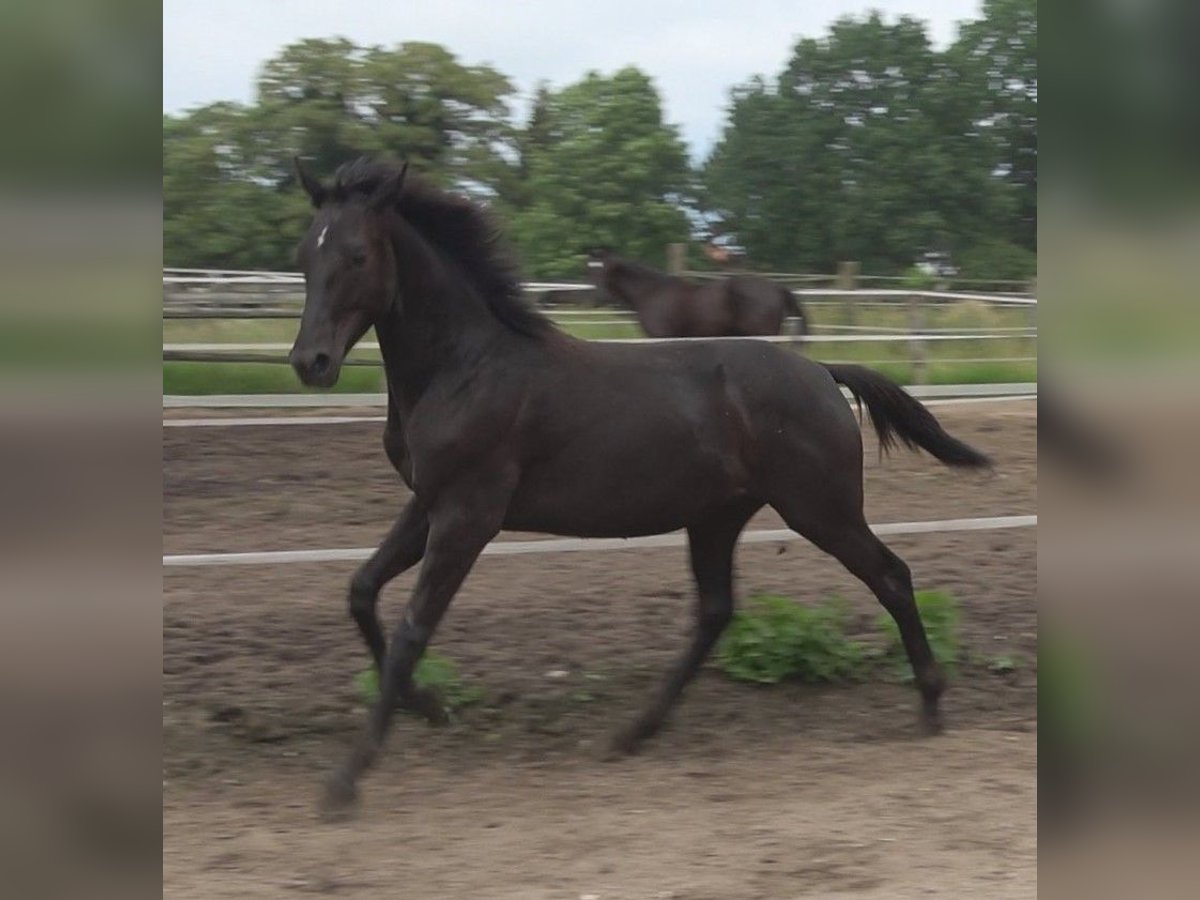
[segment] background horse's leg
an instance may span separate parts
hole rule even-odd
[[[378,755],[398,703],[429,718],[445,718],[440,699],[433,691],[419,688],[413,681],[413,672],[449,604],[484,547],[498,533],[504,514],[504,504],[496,505],[492,497],[471,495],[459,498],[448,497],[429,513],[429,535],[424,561],[410,602],[386,652],[380,683],[380,696],[371,710],[366,732],[343,766],[338,769],[328,784],[324,800],[326,811],[336,812],[349,805],[355,797],[357,780],[373,763]]]
[[[351,580],[349,592],[349,606],[351,615],[372,655],[377,671],[382,672],[386,648],[384,636],[377,612],[379,593],[388,582],[418,563],[424,555],[429,531],[428,516],[417,498],[412,497],[377,550],[356,572]]]
[[[938,704],[945,687],[945,677],[930,648],[916,604],[910,570],[907,565],[872,532],[859,509],[853,513],[837,514],[827,508],[821,521],[817,521],[810,510],[799,514],[785,505],[774,505],[791,527],[837,559],[869,588],[896,622],[922,698],[922,720],[928,731],[939,731],[942,725]]]
[[[658,732],[670,710],[709,654],[732,617],[734,605],[733,584],[733,556],[738,536],[748,520],[761,505],[756,504],[751,508],[743,507],[724,511],[720,515],[688,528],[691,565],[698,589],[696,628],[689,645],[669,672],[664,682],[644,711],[628,726],[615,735],[610,749],[617,753],[632,753],[639,743]]]

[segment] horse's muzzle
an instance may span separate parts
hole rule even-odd
[[[340,373],[341,361],[327,352],[293,347],[288,359],[301,381],[307,386],[325,388],[332,387],[337,381]]]

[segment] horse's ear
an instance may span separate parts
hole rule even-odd
[[[327,195],[326,188],[313,176],[304,169],[299,156],[294,156],[293,161],[295,170],[299,181],[309,197],[314,207],[319,208],[325,200]]]
[[[372,209],[382,212],[396,205],[402,192],[408,169],[408,162],[405,162],[397,173],[388,178],[376,191],[372,196],[369,202]]]

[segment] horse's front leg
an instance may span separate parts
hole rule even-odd
[[[351,580],[349,595],[350,613],[370,651],[378,672],[382,673],[385,661],[386,643],[377,612],[379,593],[388,582],[418,563],[424,555],[429,532],[429,523],[426,511],[415,495],[408,503],[378,549],[357,571]]]
[[[497,534],[503,521],[510,491],[497,486],[503,482],[494,481],[476,489],[466,486],[443,493],[428,512],[429,532],[424,561],[411,599],[387,649],[380,681],[380,695],[371,710],[365,734],[327,785],[325,809],[334,813],[348,806],[355,797],[357,780],[376,760],[398,704],[434,719],[441,714],[441,700],[431,691],[419,689],[412,675],[446,609],[484,547]]]

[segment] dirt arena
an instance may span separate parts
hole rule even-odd
[[[949,730],[934,739],[917,735],[915,690],[897,681],[826,687],[753,687],[730,682],[710,665],[690,689],[668,728],[637,757],[614,763],[599,759],[606,735],[635,712],[681,647],[690,624],[691,584],[683,548],[483,558],[461,591],[433,642],[485,696],[442,729],[401,717],[381,763],[365,780],[360,815],[349,823],[325,824],[314,814],[320,779],[345,750],[364,718],[353,681],[368,660],[346,611],[345,588],[355,563],[164,569],[164,897],[182,898],[337,896],[566,900],[870,897],[1036,897],[1036,528],[887,538],[912,568],[917,587],[950,591],[961,602],[964,662],[943,703]],[[374,546],[402,506],[406,491],[383,457],[378,423],[342,425],[164,429],[164,554]],[[937,406],[949,431],[996,456],[995,475],[961,475],[908,451],[879,462],[873,442],[866,451],[868,519],[876,523],[1036,513],[1036,406],[1029,401]],[[880,609],[863,586],[808,544],[744,545],[738,555],[738,595],[773,592],[808,601],[838,593],[852,602],[856,630],[871,631]],[[393,622],[415,578],[408,572],[384,592],[384,622]],[[774,514],[763,512],[749,528],[782,528]]]

